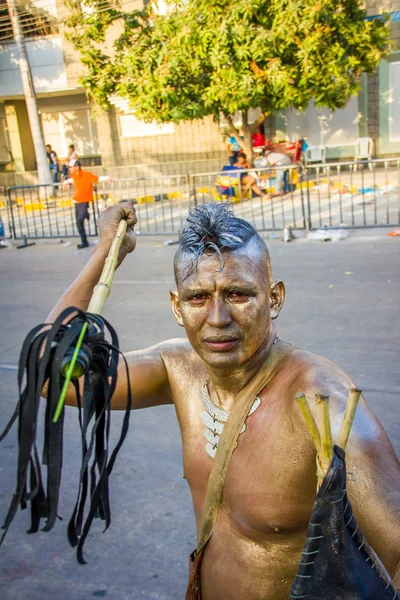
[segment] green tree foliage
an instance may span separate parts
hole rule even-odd
[[[157,14],[157,3],[148,1],[142,10],[126,12],[122,0],[113,3],[96,0],[70,1],[69,38],[80,52],[88,71],[83,81],[94,101],[105,108],[112,94],[127,98],[137,117],[145,121],[170,122],[199,119],[211,114],[217,119],[222,115],[227,119],[232,133],[236,133],[231,116],[238,111],[242,114],[244,140],[241,144],[251,157],[251,133],[270,113],[291,107],[304,110],[312,100],[317,105],[336,109],[344,106],[351,95],[357,93],[362,72],[373,72],[389,48],[389,32],[384,20],[365,21],[366,14],[358,0],[169,0],[166,15]],[[262,116],[252,128],[248,125],[248,110],[256,107],[262,108]],[[107,37],[113,37],[113,44],[109,51],[105,51]],[[88,15],[85,7],[95,9]]]

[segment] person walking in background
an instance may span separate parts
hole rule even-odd
[[[61,164],[58,157],[56,152],[52,148],[50,144],[46,144],[45,149],[46,147],[46,152],[49,163],[50,170],[52,174],[53,179],[53,183],[57,183],[59,174],[61,170]]]
[[[289,170],[281,169],[276,169],[276,178],[275,195],[278,196],[289,192],[289,187],[288,174]],[[289,156],[285,154],[270,151],[266,151],[265,155],[268,165],[279,167],[293,164]],[[282,181],[283,183],[283,192],[282,189]]]
[[[77,153],[73,144],[68,145],[68,155],[65,163],[62,167],[62,176],[63,180],[64,180],[68,179],[69,175],[69,168],[73,167],[75,163],[75,162],[79,160],[79,157]]]
[[[98,176],[88,171],[82,170],[80,161],[77,159],[69,169],[70,174],[70,178],[63,182],[65,187],[68,184],[74,184],[74,190],[73,199],[75,202],[75,213],[77,228],[81,239],[81,243],[77,245],[78,249],[87,248],[89,245],[85,228],[85,219],[89,220],[89,204],[93,199],[93,184],[99,182],[113,182],[114,178],[107,176]]]

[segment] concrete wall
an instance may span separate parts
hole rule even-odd
[[[163,163],[174,166],[166,167],[168,173],[179,173],[183,170],[175,165],[185,164],[197,162],[203,164],[202,171],[209,170],[208,161],[217,160],[218,164],[217,168],[226,161],[226,153],[222,131],[212,118],[174,125],[173,132],[163,135],[135,137],[123,137],[120,125],[120,116],[125,117],[124,113],[113,107],[106,113],[93,111],[90,119],[90,105],[82,92],[68,95],[38,98],[38,106],[41,116],[45,142],[51,144],[62,160],[66,154],[67,145],[73,143],[80,157],[89,157],[100,156],[102,165],[106,168],[133,165],[156,165]],[[12,106],[25,104],[23,100],[10,100],[5,103],[9,106],[9,128],[12,133],[11,149],[17,160],[15,167],[16,172],[35,169],[35,164],[27,165],[22,158],[23,153],[22,146],[31,143],[29,126],[25,122],[22,130],[18,130],[18,121],[12,121]],[[160,172],[156,166],[154,173]]]
[[[10,149],[12,153],[16,170],[34,170],[36,167],[36,160],[34,148],[25,101],[21,100],[5,102],[5,111]]]
[[[201,161],[218,158],[226,155],[223,137],[218,126],[211,117],[201,120],[174,125],[174,132],[169,134],[139,137],[122,137],[119,120],[122,113],[113,107],[107,114],[103,114],[96,117],[98,136],[102,158],[102,164],[106,166],[117,166],[133,164],[171,162],[185,162],[193,160]]]

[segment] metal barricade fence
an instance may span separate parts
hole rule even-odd
[[[192,192],[194,204],[196,205],[212,201],[228,200],[232,203],[234,214],[251,222],[260,231],[268,231],[281,230],[289,225],[294,229],[307,229],[307,224],[305,171],[301,166],[293,164],[271,168],[256,168],[240,170],[227,170],[220,172],[192,175]],[[283,179],[288,192],[283,195],[279,193],[278,186]]]
[[[213,200],[230,200],[233,204],[234,213],[252,222],[259,231],[281,230],[286,227],[297,229],[341,228],[352,229],[359,228],[396,226],[400,224],[400,158],[391,158],[357,162],[319,163],[302,168],[297,165],[263,169],[251,169],[240,171],[240,176],[249,175],[260,189],[256,191],[244,191],[247,185],[239,185],[238,171],[201,174],[192,176],[192,192],[196,204],[207,202]],[[280,196],[277,187],[277,176],[280,171],[288,171],[288,192]]]
[[[97,200],[99,211],[108,206],[126,200],[130,200],[134,203],[138,220],[136,228],[137,234],[178,234],[182,229],[189,210],[193,203],[190,192],[188,175],[173,175],[154,178],[118,179],[110,183],[97,183]]]
[[[9,216],[7,198],[7,192],[6,187],[0,185],[0,219],[3,226],[2,228],[4,233],[3,232],[4,237],[11,237],[11,232]]]
[[[400,225],[400,157],[359,163],[351,162],[316,164],[304,168],[296,164],[273,168],[236,170],[198,174],[162,176],[155,178],[127,178],[108,183],[97,183],[90,208],[90,219],[86,228],[89,236],[97,235],[97,218],[100,211],[123,200],[131,200],[135,205],[138,217],[138,234],[180,234],[190,208],[211,201],[231,201],[235,214],[252,222],[259,231],[279,231],[286,227],[295,229],[340,228],[357,228]],[[8,188],[5,206],[0,205],[5,231],[15,239],[65,238],[78,236],[75,218],[72,186],[55,185],[19,186]],[[279,180],[284,179],[288,191],[283,195],[278,193]]]
[[[37,239],[77,237],[78,233],[76,225],[74,203],[71,196],[72,189],[69,185],[65,187],[60,184],[48,185],[24,186],[8,188],[7,201],[12,235],[13,239]],[[97,202],[95,198],[89,209],[90,218],[86,228],[89,236],[97,235],[97,219],[98,211]]]
[[[188,176],[179,175],[148,179],[144,178],[132,179],[122,179],[109,183],[99,183],[94,187],[93,200],[89,205],[90,218],[86,228],[88,236],[97,236],[97,220],[100,210],[124,200],[131,200],[135,205],[138,217],[137,232],[141,234],[155,234],[159,233],[176,234],[181,230],[190,206]],[[75,218],[75,203],[72,198],[73,194],[73,186],[60,184],[30,186],[17,186],[9,188],[7,192],[7,210],[9,217],[11,233],[14,239],[28,239],[65,238],[78,236]]]
[[[400,157],[391,159],[378,159],[369,161],[330,163],[307,166],[306,173],[307,209],[310,229],[316,229],[325,227],[350,229],[355,228],[383,227],[400,225]]]

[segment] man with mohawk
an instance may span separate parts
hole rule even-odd
[[[306,596],[293,596],[290,591],[300,561],[315,497],[316,452],[296,402],[296,393],[301,392],[313,398],[322,391],[331,397],[333,436],[336,440],[352,381],[340,368],[323,358],[297,348],[280,340],[275,323],[286,297],[283,281],[273,281],[268,248],[251,224],[234,216],[229,206],[222,203],[210,203],[197,208],[189,214],[174,261],[176,290],[170,292],[173,315],[186,334],[183,339],[165,341],[145,350],[127,353],[134,410],[174,403],[182,435],[184,472],[191,491],[198,532],[198,546],[186,598],[209,600],[284,600]],[[358,409],[346,454],[347,465],[355,477],[346,486],[357,524],[376,554],[374,566],[379,564],[389,586],[400,589],[400,523],[399,462],[383,429],[362,398]],[[100,223],[100,241],[83,270],[52,311],[48,321],[53,321],[67,305],[86,310],[120,220],[127,219],[128,227],[119,256],[120,264],[135,247],[134,227],[136,220],[133,204],[124,203],[104,211]],[[321,598],[370,598],[353,572],[349,577],[359,592],[347,596],[345,586],[339,591],[317,590]],[[127,378],[122,368],[112,402],[114,409],[124,409],[127,392]],[[236,437],[231,433],[233,420],[239,422],[238,411],[246,394],[251,399]],[[225,470],[216,471],[214,467],[224,454]],[[72,389],[67,403],[75,403]]]

